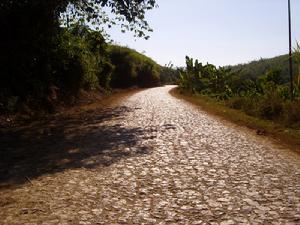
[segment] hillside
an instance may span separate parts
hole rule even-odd
[[[252,61],[249,63],[244,64],[240,64],[233,66],[229,66],[229,68],[231,68],[233,72],[240,72],[240,74],[242,78],[246,78],[255,79],[260,76],[266,74],[267,71],[271,69],[279,69],[281,72],[281,77],[284,82],[288,82],[289,80],[289,65],[288,60],[289,56],[287,55],[283,55],[272,58],[269,58]],[[293,63],[294,74],[298,74],[296,62]]]

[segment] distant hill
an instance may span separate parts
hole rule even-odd
[[[260,76],[265,74],[268,70],[273,69],[280,69],[281,71],[281,76],[283,81],[288,82],[289,80],[289,56],[287,55],[282,55],[273,58],[263,59],[258,60],[245,64],[240,64],[233,66],[229,66],[229,68],[231,68],[233,72],[239,72],[242,77],[246,79],[246,78],[255,79]],[[298,74],[296,62],[293,62],[293,67],[294,75]]]

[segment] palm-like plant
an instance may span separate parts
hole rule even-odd
[[[300,85],[300,45],[297,41],[296,46],[294,49],[294,57],[298,64],[298,70],[297,83],[299,87]]]

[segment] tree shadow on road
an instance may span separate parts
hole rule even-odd
[[[67,118],[60,118],[50,121],[46,121],[34,124],[21,129],[7,131],[0,136],[0,189],[17,186],[31,179],[35,179],[44,174],[51,174],[74,168],[84,168],[91,169],[109,166],[124,158],[134,157],[150,153],[151,149],[149,147],[140,145],[139,141],[145,138],[144,129],[140,128],[132,128],[124,127],[120,124],[107,125],[103,122],[110,120],[121,120],[129,112],[136,109],[131,109],[127,107],[116,107],[99,112]]]

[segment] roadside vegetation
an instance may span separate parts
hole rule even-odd
[[[295,62],[294,69],[295,78],[294,81],[295,86],[294,91],[295,100],[291,100],[287,66],[288,66],[288,56],[275,57],[277,58],[257,61],[246,64],[233,67],[217,67],[211,64],[203,64],[186,56],[186,69],[180,69],[179,90],[189,101],[193,101],[202,106],[210,111],[216,111],[216,114],[226,117],[232,121],[240,123],[249,127],[258,129],[259,133],[281,134],[284,138],[300,140],[300,76],[299,71]],[[299,45],[295,48],[294,57],[295,61],[300,65],[299,54],[300,50]]]
[[[105,30],[113,26],[119,26],[122,32],[128,31],[137,37],[148,39],[148,33],[152,31],[144,17],[146,11],[155,7],[155,0],[133,1],[97,0],[93,1],[81,0],[60,0],[46,1],[34,0],[30,1],[4,0],[0,5],[0,26],[3,31],[0,37],[0,114],[10,114],[18,112],[37,111],[51,112],[59,104],[75,104],[82,91],[100,91],[107,94],[114,88],[126,88],[131,86],[148,87],[160,85],[161,66],[149,58],[131,49],[107,43]],[[111,10],[110,16],[102,9]]]
[[[108,48],[109,58],[114,67],[111,79],[111,86],[115,88],[124,88],[136,85],[140,87],[149,87],[158,86],[160,83],[160,74],[161,66],[154,61],[150,58],[129,48],[115,45],[110,45]]]
[[[179,82],[180,72],[178,68],[175,68],[173,64],[170,61],[169,63],[162,67],[161,68],[161,83],[164,84],[172,85],[177,84],[178,86]]]

